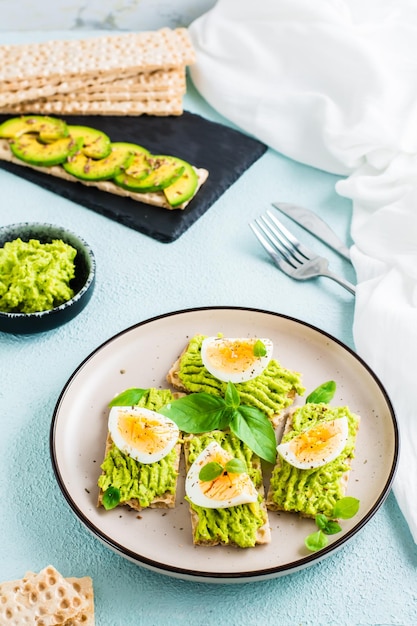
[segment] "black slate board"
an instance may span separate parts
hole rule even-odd
[[[209,177],[196,196],[184,210],[169,210],[150,206],[130,199],[117,196],[80,184],[62,180],[16,164],[0,161],[0,167],[62,196],[164,243],[172,242],[182,235],[191,225],[209,209],[212,205],[267,149],[266,145],[238,131],[186,111],[180,116],[158,117],[149,116],[131,117],[107,116],[61,116],[69,124],[80,124],[99,129],[107,133],[113,141],[126,141],[140,144],[156,154],[171,154],[184,159],[196,166],[209,169]],[[0,115],[0,123],[12,116]]]

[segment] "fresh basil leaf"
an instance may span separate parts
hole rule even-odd
[[[327,537],[322,530],[319,530],[306,537],[305,542],[306,547],[311,551],[317,551],[323,548],[327,545],[328,541]]]
[[[145,389],[135,388],[131,388],[124,391],[111,400],[108,406],[110,407],[117,406],[134,406],[138,404],[143,395],[149,390]]]
[[[323,403],[327,404],[331,401],[335,393],[336,389],[336,383],[332,380],[322,384],[309,394],[306,399],[305,403]]]
[[[360,502],[359,500],[353,497],[344,497],[337,501],[334,508],[333,513],[334,518],[349,519],[355,516],[359,510]]]
[[[249,407],[241,404],[234,412],[229,425],[232,432],[241,440],[245,443],[261,458],[273,464],[276,458],[276,442],[275,433],[271,423],[265,414],[255,407]]]
[[[242,460],[237,458],[233,458],[226,463],[224,468],[227,472],[236,474],[247,473],[248,469],[246,463]]]
[[[337,534],[337,533],[341,532],[342,528],[341,527],[336,521],[332,520],[328,520],[327,524],[322,528],[323,532],[327,535]]]
[[[172,401],[160,409],[159,412],[174,421],[182,432],[196,434],[218,429],[222,430],[227,427],[231,416],[231,411],[227,407],[224,400],[222,398],[203,392],[188,395]]]
[[[321,530],[325,529],[329,521],[329,520],[326,515],[322,514],[317,514],[315,517],[315,521],[318,528],[319,529]]]
[[[120,490],[116,487],[111,486],[106,489],[103,495],[102,500],[103,505],[106,510],[110,510],[114,508],[119,504],[120,500]]]
[[[204,482],[208,482],[214,480],[223,473],[224,469],[222,465],[216,462],[209,462],[200,469],[199,475],[199,479]]]
[[[265,344],[259,339],[255,342],[253,350],[254,356],[258,357],[262,357],[266,356],[267,352],[267,350]]]
[[[227,384],[225,395],[225,402],[228,407],[235,409],[239,407],[240,403],[240,397],[238,392],[234,384],[229,381]]]

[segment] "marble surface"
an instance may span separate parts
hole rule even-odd
[[[0,31],[52,30],[56,29],[69,30],[86,30],[90,29],[107,30],[152,30],[167,26],[174,28],[180,26],[187,26],[196,18],[214,5],[216,0],[146,0],[86,0],[82,3],[78,3],[71,0],[60,0],[41,2],[33,2],[29,0],[23,0],[18,3],[8,0],[0,0]]]
[[[339,286],[325,279],[300,284],[280,273],[269,262],[247,225],[274,200],[282,199],[308,205],[331,224],[343,239],[349,242],[351,204],[334,191],[338,177],[298,164],[269,149],[185,234],[172,244],[160,243],[8,173],[0,170],[0,225],[29,220],[53,222],[74,230],[92,246],[97,260],[97,284],[93,298],[82,314],[61,328],[37,336],[0,335],[0,410],[2,429],[0,444],[0,483],[2,496],[0,522],[0,581],[21,577],[27,570],[37,571],[51,563],[66,576],[91,575],[94,581],[97,626],[180,626],[245,625],[288,626],[412,626],[417,623],[417,550],[392,493],[363,530],[338,552],[313,567],[276,579],[239,585],[194,583],[150,572],[116,555],[92,536],[69,508],[56,483],[49,457],[49,430],[53,411],[61,390],[77,366],[104,341],[125,328],[156,315],[190,307],[229,305],[255,307],[291,315],[325,330],[352,348],[354,299]],[[0,44],[68,37],[68,31],[27,32],[0,33]],[[349,264],[299,229],[293,228],[306,242],[328,255],[333,269],[354,281],[354,273]],[[184,108],[216,121],[228,124],[206,104],[189,84]]]

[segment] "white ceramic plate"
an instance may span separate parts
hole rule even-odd
[[[53,467],[61,490],[76,515],[95,536],[110,548],[133,562],[156,571],[185,579],[212,582],[241,582],[266,579],[284,575],[314,564],[338,550],[370,520],[389,493],[398,460],[398,430],[393,410],[384,388],[366,364],[347,347],[324,332],[303,322],[271,312],[231,307],[216,307],[181,311],[154,318],[123,331],[100,346],[77,368],[62,391],[54,412],[50,442]],[[347,405],[362,418],[347,493],[360,499],[360,511],[353,519],[342,522],[343,531],[331,537],[328,547],[312,554],[304,547],[304,538],[316,529],[313,520],[303,520],[291,513],[269,513],[272,538],[271,544],[244,550],[224,547],[194,547],[192,541],[188,506],[183,499],[183,469],[180,477],[176,508],[168,510],[144,510],[140,514],[121,506],[109,512],[97,507],[97,482],[103,457],[107,428],[108,403],[114,395],[129,387],[166,387],[165,375],[193,334],[215,335],[220,332],[227,336],[265,336],[274,341],[274,357],[286,367],[301,372],[307,393],[331,378],[338,384],[332,404]]]

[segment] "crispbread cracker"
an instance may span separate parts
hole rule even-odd
[[[22,579],[0,584],[0,621],[2,625],[36,624],[38,626],[55,626],[77,618],[85,612],[86,616],[91,612],[92,590],[92,583],[88,594],[81,594],[74,586],[74,582],[69,582],[50,564],[37,574],[29,573]]]
[[[185,93],[186,83],[185,66],[169,69],[162,69],[153,71],[137,73],[121,78],[119,73],[103,76],[99,79],[95,77],[87,77],[81,80],[78,76],[72,79],[38,80],[35,85],[28,81],[22,82],[19,89],[0,92],[0,107],[21,104],[28,101],[32,101],[42,98],[48,98],[62,94],[78,95],[108,92],[131,94],[148,94],[148,98],[154,97],[154,92],[162,92],[164,98],[168,95]]]
[[[76,105],[88,106],[88,103],[104,101],[111,102],[122,102],[137,103],[143,101],[147,109],[155,103],[162,102],[165,109],[168,102],[171,106],[178,102],[178,109],[181,108],[181,98],[185,91],[169,89],[152,91],[141,91],[132,89],[128,86],[124,87],[113,87],[112,83],[107,83],[102,89],[98,88],[91,92],[86,90],[80,91],[76,91],[66,94],[57,94],[36,100],[35,102],[50,103],[53,105],[56,103],[62,103],[63,109],[68,104],[76,103]]]
[[[76,592],[84,599],[86,605],[75,617],[65,621],[64,626],[95,626],[94,592],[92,579],[87,576],[86,577],[78,578],[70,577],[66,579],[73,587]]]
[[[88,92],[92,93],[103,90],[104,86],[108,91],[112,90],[125,89],[131,92],[138,92],[142,93],[155,92],[185,93],[186,87],[186,77],[185,66],[165,70],[163,69],[150,72],[142,72],[130,77],[122,78],[117,78],[105,82],[99,81],[91,81],[88,87]],[[84,85],[80,85],[77,89],[85,89]]]
[[[265,521],[256,531],[254,545],[266,544],[271,542],[271,532],[269,524],[268,515],[264,497],[264,488],[262,478],[262,472],[260,459],[254,454],[251,459],[252,466],[261,477],[258,484],[255,485],[258,492],[261,497],[259,504],[261,510]],[[197,529],[199,522],[199,514],[194,510],[190,503],[190,512],[193,540],[194,544],[203,546],[228,545],[240,547],[231,539],[223,539],[219,536],[210,540],[202,540],[197,537]],[[189,458],[190,448],[190,444],[194,439],[198,439],[199,435],[185,435],[183,445],[185,458],[186,472],[190,469],[192,463]],[[212,431],[213,439],[216,435],[216,431]],[[222,433],[223,436],[227,437],[227,434]],[[227,509],[222,510],[227,512]]]
[[[182,95],[176,95],[173,97],[148,99],[104,100],[82,100],[81,98],[77,101],[70,100],[64,97],[56,100],[43,98],[36,100],[13,104],[0,106],[0,113],[17,115],[30,113],[34,114],[59,115],[113,115],[134,116],[147,114],[156,116],[181,115],[183,112]]]
[[[168,68],[191,64],[195,61],[195,54],[186,28],[171,29],[164,28],[159,30],[115,35],[109,35],[82,40],[53,40],[42,43],[5,45],[0,47],[0,86],[2,91],[15,89],[19,82],[31,79],[35,82],[38,78],[49,79],[108,75],[112,72],[118,72],[120,76],[125,72],[154,70],[163,67]]]
[[[4,139],[0,139],[0,159],[33,169],[40,172],[68,181],[94,187],[106,192],[116,195],[130,198],[136,201],[170,210],[179,209],[184,209],[189,204],[190,200],[176,207],[172,207],[165,198],[163,192],[152,192],[144,193],[132,192],[122,188],[110,181],[88,181],[79,179],[69,174],[60,166],[43,167],[31,165],[17,158],[11,153],[8,140]],[[195,168],[198,178],[198,185],[196,193],[207,179],[208,175],[208,171],[203,168]]]

